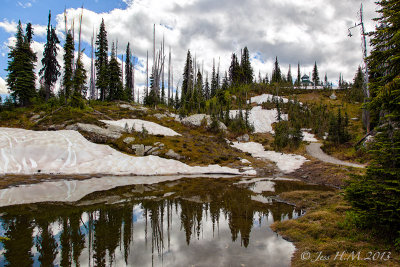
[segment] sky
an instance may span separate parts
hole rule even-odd
[[[198,65],[204,69],[204,75],[211,74],[213,59],[220,62],[222,76],[229,67],[232,52],[240,54],[242,48],[248,46],[255,77],[261,72],[262,77],[271,76],[274,61],[277,56],[282,72],[286,74],[291,64],[293,77],[297,75],[297,64],[300,63],[302,74],[310,74],[316,61],[321,79],[327,74],[329,81],[337,85],[340,72],[346,81],[351,81],[359,65],[363,64],[360,32],[358,28],[352,30],[353,37],[348,37],[348,28],[359,21],[358,11],[362,2],[364,9],[366,31],[373,31],[375,22],[371,20],[377,16],[374,1],[346,0],[333,1],[327,0],[191,0],[98,0],[1,0],[2,6],[0,13],[0,94],[6,91],[6,71],[9,48],[13,44],[18,20],[25,24],[29,22],[33,23],[35,35],[32,47],[38,56],[37,73],[41,67],[40,61],[42,57],[49,9],[52,13],[52,25],[56,28],[61,44],[58,58],[61,66],[65,34],[64,9],[67,13],[68,28],[71,28],[71,21],[75,20],[75,32],[78,32],[78,19],[83,9],[82,37],[84,53],[83,61],[87,70],[90,69],[91,36],[98,31],[101,20],[104,17],[110,48],[112,42],[118,42],[119,59],[124,54],[127,43],[130,43],[138,63],[135,68],[135,87],[143,90],[146,78],[146,52],[149,51],[149,64],[151,69],[153,24],[156,25],[156,44],[158,48],[164,35],[166,51],[171,49],[174,80],[174,89],[181,83],[185,58],[188,48],[195,55]]]

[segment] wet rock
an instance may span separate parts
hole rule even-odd
[[[132,145],[132,150],[136,151],[135,152],[135,155],[138,156],[144,156],[145,152],[145,148],[143,144],[134,144],[136,145]]]
[[[245,135],[238,137],[237,140],[239,142],[249,142],[250,138],[248,134],[245,134]]]
[[[131,143],[135,141],[135,138],[133,137],[127,137],[122,141],[127,144]]]
[[[173,151],[175,150],[170,149],[165,155],[171,158],[179,160],[183,157],[182,156],[175,152]]]

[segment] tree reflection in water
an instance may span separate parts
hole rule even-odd
[[[168,262],[177,262],[179,257],[184,257],[189,262],[194,259],[204,246],[211,244],[218,245],[224,239],[219,237],[219,227],[226,225],[226,232],[230,233],[231,245],[227,244],[232,253],[249,253],[249,245],[254,241],[259,248],[267,238],[255,235],[251,236],[251,232],[258,227],[269,235],[274,235],[268,227],[275,220],[290,219],[301,215],[301,211],[290,205],[278,202],[265,204],[250,200],[253,194],[249,189],[225,184],[215,183],[215,190],[204,190],[195,194],[196,190],[187,189],[183,186],[174,189],[175,193],[167,197],[162,197],[165,191],[149,192],[142,194],[132,193],[134,186],[122,188],[99,194],[94,194],[77,203],[69,204],[37,204],[12,207],[2,209],[1,228],[3,235],[8,238],[2,245],[3,252],[0,259],[3,266],[29,266],[33,265],[50,266],[56,265],[65,266],[83,266],[156,265],[164,264],[164,257],[169,257]],[[107,201],[113,196],[114,202]],[[278,241],[285,245],[283,240],[279,238]],[[267,255],[259,255],[261,260]]]

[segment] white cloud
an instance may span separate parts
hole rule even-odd
[[[17,1],[17,5],[20,7],[25,8],[23,9],[28,8],[32,7],[32,3],[33,3],[36,1],[34,0],[30,1],[28,1],[24,3],[20,2],[22,1]]]
[[[290,63],[292,67],[292,76],[297,73],[297,62],[300,62],[302,74],[312,72],[313,63],[317,60],[321,79],[327,71],[329,79],[335,83],[341,72],[346,80],[351,80],[357,68],[362,62],[362,54],[360,48],[360,35],[357,29],[353,30],[353,39],[347,36],[347,28],[357,22],[358,1],[269,0],[262,3],[256,0],[246,1],[245,7],[240,0],[225,1],[199,0],[195,1],[175,0],[168,1],[162,0],[123,0],[127,5],[126,9],[116,9],[103,13],[98,13],[85,9],[83,14],[82,35],[82,47],[86,54],[90,54],[90,43],[93,33],[97,33],[102,17],[105,20],[109,43],[118,41],[118,54],[123,54],[129,41],[135,56],[139,58],[139,66],[136,66],[136,87],[144,88],[145,83],[146,51],[149,51],[149,69],[152,64],[152,46],[153,24],[156,24],[156,43],[158,48],[164,34],[167,52],[170,45],[173,53],[174,85],[181,77],[187,50],[189,48],[200,66],[204,61],[204,69],[211,73],[213,58],[220,61],[222,74],[228,69],[232,51],[240,55],[240,49],[248,45],[251,55],[255,76],[261,71],[263,77],[271,75],[274,60],[277,55],[283,72],[286,74]],[[371,19],[376,16],[374,4],[369,1],[364,1],[367,32],[372,30],[374,23]],[[75,23],[75,40],[78,40],[78,23],[81,9],[67,9],[68,25],[70,29],[73,19]],[[65,26],[63,14],[57,14],[56,18],[60,39],[62,39]],[[7,21],[2,21],[0,27],[9,32],[16,26]],[[45,26],[35,26],[36,35],[45,35]],[[85,57],[85,67],[89,70],[90,59]]]
[[[1,77],[0,78],[0,94],[7,94],[8,92],[6,81]]]

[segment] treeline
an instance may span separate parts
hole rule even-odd
[[[66,36],[63,48],[63,63],[61,87],[56,97],[53,91],[56,83],[61,74],[61,67],[57,59],[60,41],[57,36],[55,28],[51,25],[51,11],[48,18],[47,37],[44,49],[43,58],[41,62],[43,67],[39,72],[40,82],[40,89],[36,90],[36,81],[35,68],[37,61],[37,56],[31,48],[32,38],[34,34],[32,26],[29,22],[24,33],[20,20],[18,23],[15,46],[11,47],[8,55],[7,80],[8,87],[11,92],[11,101],[21,106],[27,106],[33,102],[55,98],[61,103],[70,104],[78,107],[84,105],[83,100],[89,95],[89,99],[97,99],[105,101],[121,100],[134,101],[134,62],[129,43],[127,44],[125,61],[125,86],[122,81],[122,68],[117,59],[116,45],[112,42],[111,55],[109,59],[108,40],[104,20],[102,20],[96,40],[96,49],[93,54],[94,47],[92,41],[92,55],[90,77],[84,67],[82,60],[84,49],[81,50],[81,31],[79,35],[78,55],[75,60],[75,40],[74,31],[66,28]],[[87,85],[88,77],[90,79],[89,88]]]

